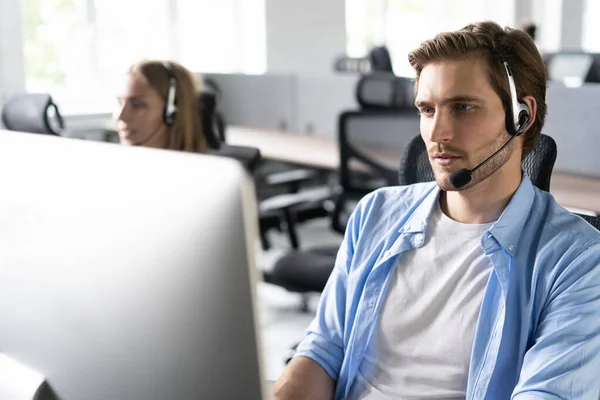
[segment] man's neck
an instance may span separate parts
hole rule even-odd
[[[522,177],[520,173],[510,173],[502,168],[492,175],[483,181],[472,187],[463,191],[454,191],[442,192],[440,195],[440,205],[443,212],[452,219],[459,222],[469,224],[478,224],[492,222],[498,219],[506,207],[521,183]]]

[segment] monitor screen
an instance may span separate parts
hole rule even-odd
[[[585,82],[593,63],[593,54],[563,54],[559,53],[554,55],[550,61],[549,70],[549,79],[554,80],[561,81],[569,86],[579,86]]]
[[[144,399],[260,399],[263,391],[255,298],[256,271],[253,254],[257,230],[256,205],[252,182],[238,162],[224,158],[12,132],[0,131],[0,264],[0,352],[44,376],[52,392],[59,400]]]

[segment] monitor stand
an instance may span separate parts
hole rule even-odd
[[[56,398],[50,388],[47,384],[44,376],[16,360],[0,352],[0,399],[23,400],[55,400]]]

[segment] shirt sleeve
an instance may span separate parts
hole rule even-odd
[[[317,310],[316,316],[307,329],[305,338],[297,347],[295,357],[302,356],[307,357],[318,363],[334,380],[338,380],[344,357],[344,332],[346,317],[347,284],[348,274],[354,253],[354,248],[360,228],[361,211],[365,203],[365,198],[358,205],[349,219],[343,241],[338,252],[334,268],[322,293]]]
[[[600,391],[600,244],[596,243],[581,253],[560,276],[543,310],[532,347],[526,352],[518,383],[511,398],[516,400],[537,399],[597,399]]]

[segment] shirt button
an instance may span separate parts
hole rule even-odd
[[[389,257],[391,253],[388,249],[387,251],[385,251],[384,255],[385,257]]]
[[[514,246],[513,245],[509,245],[508,247],[508,251],[512,253],[514,249]]]

